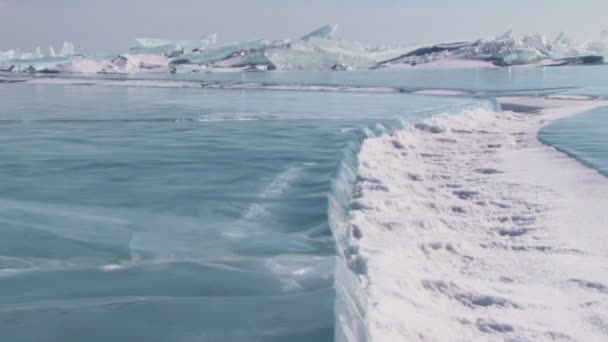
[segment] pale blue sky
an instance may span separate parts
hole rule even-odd
[[[196,38],[203,34],[217,32],[221,41],[232,41],[257,38],[277,39],[299,36],[320,25],[336,23],[340,25],[338,37],[360,40],[372,44],[387,44],[443,41],[497,35],[512,27],[517,32],[536,32],[552,36],[562,30],[578,40],[595,39],[601,30],[608,27],[608,0],[598,0],[379,0],[375,1],[351,0],[134,0],[0,0],[0,51],[16,47],[31,51],[37,46],[60,45],[65,39],[75,43],[77,50],[87,52],[120,52],[133,45],[135,37],[155,37],[183,39]]]

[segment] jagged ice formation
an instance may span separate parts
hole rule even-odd
[[[458,67],[466,63],[472,63],[476,66],[497,66],[504,67],[522,65],[553,66],[587,64],[604,64],[608,55],[608,31],[604,30],[596,42],[578,45],[562,33],[552,40],[540,35],[526,35],[516,38],[511,31],[497,37],[479,39],[470,41],[390,47],[368,47],[358,42],[334,38],[338,25],[328,25],[315,30],[299,38],[270,41],[262,39],[235,43],[219,43],[216,34],[204,36],[197,40],[176,40],[152,38],[140,38],[135,41],[139,44],[128,52],[114,57],[95,57],[76,54],[73,44],[66,41],[58,54],[51,46],[48,55],[44,55],[39,47],[32,53],[23,52],[18,49],[0,52],[0,71],[7,72],[42,73],[140,73],[145,72],[168,73],[185,73],[231,71],[304,70],[329,70],[340,71],[394,67],[414,67],[424,65],[439,67],[447,65]]]

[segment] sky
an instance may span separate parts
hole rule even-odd
[[[0,50],[19,48],[25,51],[32,51],[38,46],[45,48],[51,45],[58,47],[65,41],[74,42],[78,53],[122,52],[135,45],[135,38],[142,37],[181,39],[195,39],[207,33],[217,33],[220,41],[228,42],[258,38],[275,39],[298,37],[319,26],[327,24],[339,24],[338,37],[351,40],[358,40],[371,45],[386,45],[437,42],[495,36],[512,29],[517,33],[531,32],[544,34],[551,37],[562,31],[579,41],[598,39],[600,30],[608,28],[608,0],[374,0],[147,0],[0,0]]]

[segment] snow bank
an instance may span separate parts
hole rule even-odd
[[[544,107],[540,114],[470,110],[457,115],[435,117],[393,134],[364,140],[359,156],[359,168],[348,219],[349,238],[344,240],[344,257],[348,270],[337,277],[347,285],[340,286],[338,308],[339,339],[353,341],[470,341],[474,340],[563,341],[607,341],[608,335],[608,179],[538,141],[536,137],[539,128],[555,119],[606,104],[602,102],[504,98],[503,102],[517,104],[514,108]],[[354,314],[352,319],[345,319],[343,314]]]

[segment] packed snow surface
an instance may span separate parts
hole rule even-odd
[[[477,39],[461,42],[448,42],[387,47],[370,47],[358,42],[336,38],[337,25],[326,25],[296,39],[269,40],[259,39],[232,43],[218,42],[217,34],[210,34],[195,40],[175,40],[160,38],[136,38],[137,46],[118,56],[106,57],[85,56],[77,54],[73,44],[66,41],[58,54],[51,46],[48,55],[44,55],[39,47],[32,54],[18,50],[0,51],[0,71],[32,73],[135,73],[142,72],[175,73],[263,71],[274,70],[328,70],[341,71],[395,67],[438,68],[469,68],[524,65],[547,66],[605,64],[605,58],[608,54],[608,40],[606,31],[602,32],[598,41],[578,45],[562,33],[552,40],[540,35],[524,35],[516,38],[510,31],[497,37]]]
[[[509,108],[527,108],[526,113],[498,112],[485,109],[467,110],[460,114],[432,117],[410,128],[363,141],[359,157],[359,170],[348,222],[350,236],[343,252],[348,269],[358,277],[357,286],[350,285],[347,296],[355,299],[337,312],[349,312],[353,317],[338,317],[344,331],[342,338],[353,341],[608,341],[608,180],[595,171],[581,166],[574,160],[539,142],[536,137],[539,129],[550,121],[608,103],[602,102],[529,98],[502,98]],[[363,327],[349,326],[357,316]]]

